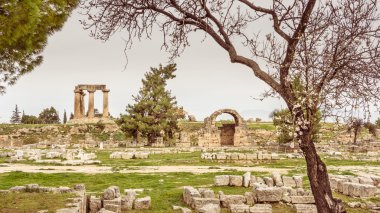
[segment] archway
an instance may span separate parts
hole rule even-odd
[[[212,147],[223,146],[242,146],[248,143],[247,138],[246,124],[242,117],[234,110],[230,109],[223,109],[213,112],[209,117],[205,119],[205,127],[201,134],[199,142],[200,146]],[[227,114],[231,115],[234,119],[234,123],[230,123],[224,124],[219,128],[216,124],[216,118],[222,114]]]

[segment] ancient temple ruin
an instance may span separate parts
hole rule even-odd
[[[230,109],[222,109],[215,112],[209,117],[205,118],[205,126],[200,132],[199,140],[198,145],[202,147],[210,147],[231,146],[249,146],[248,137],[248,133],[246,123],[242,117],[234,110]],[[223,113],[229,114],[233,117],[235,122],[232,124],[224,124],[220,127],[216,127],[216,118]]]
[[[108,95],[110,91],[110,90],[106,88],[106,85],[80,85],[82,84],[75,86],[75,90],[74,91],[75,95],[74,102],[74,118],[70,121],[76,123],[79,121],[83,122],[90,121],[88,122],[93,122],[97,119],[95,117],[94,98],[94,94],[97,90],[101,90],[103,93],[103,108],[102,115],[100,119],[101,120],[109,120]],[[85,103],[85,99],[86,91],[87,91],[89,95],[88,102],[88,107],[87,112],[86,114]]]

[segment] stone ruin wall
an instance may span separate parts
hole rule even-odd
[[[246,126],[246,122],[244,120],[235,110],[229,109],[222,109],[215,112],[209,117],[205,119],[205,127],[199,133],[199,137],[198,146],[203,147],[218,147],[226,145],[226,141],[232,140],[231,138],[231,133],[234,131],[233,139],[233,144],[229,143],[228,145],[235,146],[250,146],[249,139],[249,135],[248,130]],[[215,120],[216,118],[223,113],[229,114],[233,116],[235,121],[235,125],[224,125],[220,128],[216,127]]]

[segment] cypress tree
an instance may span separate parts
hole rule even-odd
[[[15,109],[12,114],[12,116],[10,122],[14,124],[18,124],[21,123],[21,115],[20,117],[21,112],[19,110],[17,105],[16,104]]]
[[[126,115],[122,115],[120,120],[117,122],[120,124],[123,131],[131,135],[135,138],[138,138],[140,134],[148,139],[148,143],[151,144],[155,142],[157,137],[164,137],[165,141],[173,138],[175,132],[179,132],[178,119],[184,119],[184,112],[182,107],[177,106],[177,102],[175,96],[172,96],[171,92],[165,88],[167,84],[167,80],[175,78],[174,72],[176,71],[176,64],[170,64],[164,67],[161,65],[157,68],[151,68],[151,70],[145,74],[145,78],[141,81],[143,85],[139,92],[136,96],[133,96],[134,104],[129,104],[126,109],[127,113]]]

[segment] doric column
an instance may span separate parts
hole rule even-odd
[[[77,89],[74,90],[75,95],[74,104],[74,117],[75,119],[80,118],[80,106],[81,94],[81,90]]]
[[[88,112],[88,118],[94,118],[94,94],[95,90],[88,90],[89,94]]]
[[[109,116],[108,100],[108,95],[110,90],[109,89],[105,89],[101,91],[103,91],[103,113],[102,117],[104,118],[108,118]]]
[[[85,105],[84,98],[85,94],[82,90],[81,96],[81,100],[80,98],[81,103],[80,101],[81,106],[80,111],[81,117],[85,117]]]

